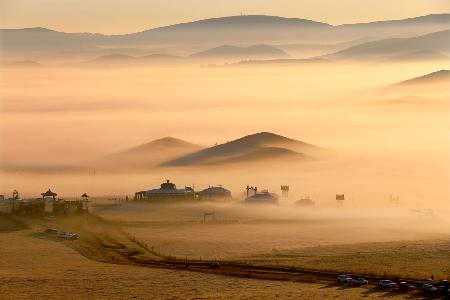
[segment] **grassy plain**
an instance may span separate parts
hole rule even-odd
[[[361,288],[350,289],[332,285],[314,284],[260,280],[199,273],[180,270],[168,270],[107,263],[91,260],[81,255],[71,247],[70,242],[61,242],[42,235],[42,224],[31,222],[28,229],[0,233],[0,299],[180,299],[290,299],[294,298],[315,299],[330,299],[334,298],[357,299],[363,298],[372,299],[388,296],[393,299],[404,299],[402,295],[384,291]],[[0,216],[0,224],[9,223],[5,218]]]

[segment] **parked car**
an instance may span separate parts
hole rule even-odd
[[[417,280],[417,284],[424,286],[422,285],[426,284],[429,284],[433,285],[434,284],[434,280],[430,279],[423,279],[418,281]]]
[[[450,289],[446,287],[441,285],[442,286],[435,286],[437,290],[438,293],[442,295],[447,295],[447,294],[449,290]]]
[[[58,234],[58,230],[52,228],[48,228],[44,231],[47,233],[54,234]]]
[[[359,278],[355,278],[351,280],[351,284],[356,285],[368,285],[368,280],[362,277],[357,277]]]
[[[352,278],[350,276],[343,274],[341,275],[339,275],[337,279],[339,283],[348,283],[352,281]]]
[[[446,296],[450,296],[450,284],[448,280],[443,280],[436,283],[435,286],[437,288],[437,292],[442,295]]]
[[[59,235],[60,238],[75,240],[79,239],[78,235],[74,233],[68,232],[60,232]]]
[[[404,291],[404,292],[412,290],[416,289],[414,288],[416,287],[412,284],[404,281],[400,282],[399,281],[398,287],[400,291]]]
[[[217,269],[221,268],[221,267],[220,263],[216,262],[213,262],[209,264],[209,268],[213,269]]]
[[[379,281],[378,286],[382,288],[393,288],[397,286],[397,284],[396,283],[392,281],[387,279],[384,279]]]
[[[434,285],[439,286],[443,286],[447,288],[450,288],[450,282],[447,280],[442,280],[440,281],[439,281]]]
[[[430,284],[424,284],[423,286],[423,290],[424,292],[433,293],[437,293],[438,291],[438,287],[437,289],[434,285]]]

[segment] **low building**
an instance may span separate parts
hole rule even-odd
[[[210,186],[208,188],[196,193],[196,197],[200,200],[228,200],[232,198],[232,195],[230,191],[220,186]]]
[[[245,203],[254,204],[273,204],[277,205],[279,196],[278,195],[273,193],[270,193],[266,190],[264,190],[260,192],[256,192],[254,195],[250,196],[245,199]]]
[[[190,187],[186,187],[183,189],[177,189],[175,184],[167,180],[166,182],[162,183],[160,188],[137,192],[135,194],[135,200],[145,200],[153,202],[153,201],[170,200],[195,200],[195,195],[194,190]]]
[[[315,202],[311,199],[308,197],[304,198],[303,198],[295,202],[296,207],[297,206],[312,207],[316,206],[315,205]]]
[[[45,215],[45,210],[46,204],[44,200],[39,198],[37,199],[26,199],[16,198],[18,199],[13,199],[13,208],[12,212],[16,214],[22,215],[26,215],[41,216]]]

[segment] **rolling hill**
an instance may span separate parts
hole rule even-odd
[[[142,49],[146,47],[152,47],[162,53],[171,45],[184,49],[185,53],[194,45],[214,47],[218,45],[231,44],[237,45],[294,43],[325,44],[337,43],[369,37],[373,40],[391,37],[410,37],[412,32],[417,35],[450,29],[450,14],[436,14],[401,20],[392,20],[358,24],[347,24],[335,26],[326,23],[296,18],[289,18],[261,15],[249,15],[214,18],[172,25],[150,29],[140,32],[118,35],[108,35],[93,33],[66,33],[40,27],[17,29],[0,29],[0,39],[2,43],[2,51],[7,54],[12,52],[22,54],[22,59],[29,59],[26,54],[33,53],[41,55],[55,54],[69,56],[73,53],[91,55],[95,52],[99,54],[108,49],[109,53],[115,49]],[[115,51],[129,55],[132,52]]]
[[[449,84],[450,86],[450,70],[440,70],[435,72],[403,81],[396,84],[396,86],[404,86],[419,85],[440,84]]]
[[[191,154],[185,155],[175,159],[163,163],[162,166],[196,166],[214,164],[223,164],[249,162],[261,160],[269,160],[289,157],[292,158],[299,158],[318,157],[325,150],[310,144],[295,140],[271,133],[267,132],[262,132],[243,137],[239,139],[212,147],[200,150]]]
[[[395,55],[399,55],[414,52],[440,52],[445,55],[450,54],[449,39],[450,41],[450,30],[446,30],[410,38],[393,38],[370,42],[365,43],[355,46],[346,49],[323,57],[330,59],[356,59],[379,58]]]
[[[275,147],[261,147],[251,152],[233,157],[217,161],[216,164],[238,164],[245,163],[266,162],[270,162],[274,161],[291,159],[292,160],[303,160],[312,159],[308,156],[285,148]]]
[[[172,137],[167,137],[158,139],[124,151],[105,156],[94,163],[99,167],[114,169],[134,168],[139,169],[145,169],[153,167],[165,161],[173,159],[177,157],[189,154],[202,149],[202,146],[194,144]]]
[[[105,65],[144,65],[148,64],[171,63],[180,62],[183,58],[176,56],[172,55],[160,54],[154,54],[143,56],[138,57],[122,54],[109,54],[98,57],[93,60],[88,61],[84,64]]]
[[[389,62],[402,62],[421,61],[440,60],[444,61],[449,59],[450,57],[439,52],[430,50],[425,50],[423,51],[419,51],[407,53],[397,54],[383,59],[384,61]]]
[[[247,47],[242,47],[226,45],[221,46],[210,49],[200,52],[192,54],[189,58],[198,59],[229,59],[240,60],[263,59],[273,59],[286,58],[290,56],[287,53],[277,48],[270,46],[261,44]]]

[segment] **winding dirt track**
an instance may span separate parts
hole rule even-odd
[[[78,233],[81,238],[76,241],[67,241],[66,243],[87,258],[109,263],[124,264],[146,267],[180,270],[184,270],[221,275],[242,277],[259,279],[314,283],[333,284],[337,284],[337,279],[338,273],[331,271],[317,270],[294,267],[272,266],[254,265],[228,261],[219,261],[221,268],[211,268],[212,261],[202,261],[184,260],[168,257],[155,252],[144,244],[128,234],[119,227],[94,215],[89,215],[83,227],[78,224],[73,227],[67,223],[61,225]],[[367,278],[369,282],[368,287],[374,288],[382,277],[378,276],[364,274],[351,274],[356,277],[359,276]],[[417,280],[414,278],[389,278],[398,281],[412,281]]]

